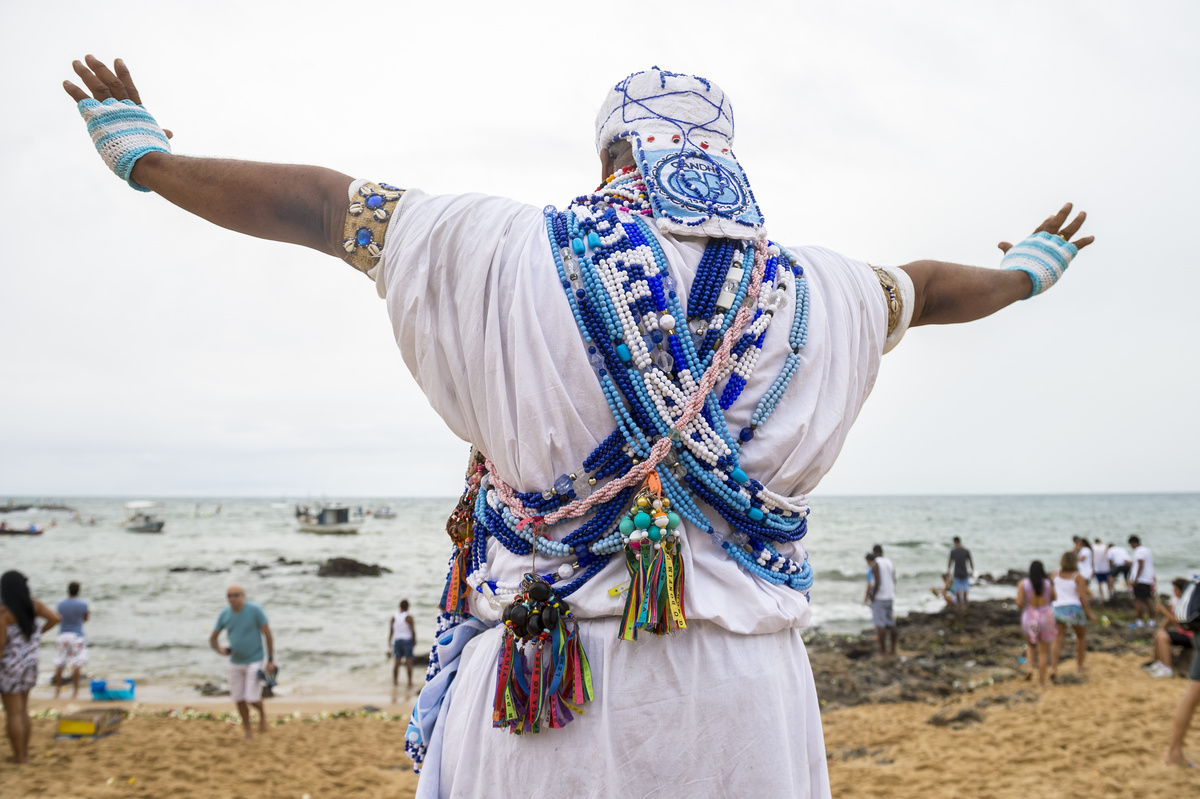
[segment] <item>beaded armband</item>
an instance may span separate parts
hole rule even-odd
[[[346,254],[344,260],[364,274],[374,267],[383,250],[385,235],[395,206],[405,191],[385,183],[367,183],[361,185],[349,205],[345,222],[343,244]]]
[[[890,336],[896,329],[901,318],[902,302],[897,284],[894,278],[887,270],[872,266],[884,292],[887,296],[888,318],[887,335]]]
[[[1078,252],[1078,247],[1061,237],[1043,231],[1035,233],[1010,249],[1001,262],[1001,269],[1023,271],[1031,277],[1032,289],[1026,300],[1047,290],[1059,280],[1071,261]]]

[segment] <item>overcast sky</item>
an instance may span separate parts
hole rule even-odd
[[[1200,285],[1195,250],[1200,122],[1200,7],[1193,3],[593,3],[454,3],[214,2],[0,2],[0,50],[6,97],[0,131],[0,495],[455,495],[468,448],[446,431],[404,369],[384,308],[368,281],[338,261],[307,250],[236,236],[128,188],[103,167],[61,82],[85,53],[127,60],[149,110],[174,133],[177,153],[308,163],[435,193],[479,191],[561,206],[596,183],[593,117],[606,88],[628,73],[654,65],[713,78],[735,102],[738,151],[775,239],[787,244],[820,244],[877,264],[935,258],[995,267],[1002,238],[1016,242],[1068,199],[1090,214],[1084,232],[1098,236],[1051,292],[968,326],[915,329],[885,361],[874,392],[821,492],[838,494],[1200,491],[1196,334]]]

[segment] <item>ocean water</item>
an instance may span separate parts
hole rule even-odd
[[[182,686],[224,679],[224,661],[207,647],[208,638],[230,582],[240,582],[269,615],[285,684],[312,692],[353,690],[390,680],[386,658],[388,621],[401,597],[409,599],[417,626],[420,652],[430,643],[450,546],[443,525],[457,498],[401,499],[346,497],[346,504],[371,508],[387,502],[397,511],[394,520],[367,517],[358,536],[324,536],[300,532],[287,499],[164,498],[159,516],[167,521],[162,535],[130,534],[121,526],[126,498],[69,498],[62,501],[98,521],[94,527],[74,522],[68,512],[40,510],[0,514],[10,527],[24,527],[31,519],[52,527],[41,537],[0,537],[0,570],[17,569],[29,576],[35,596],[51,604],[64,596],[67,582],[79,580],[92,614],[86,630],[91,648],[91,676]],[[1122,544],[1135,532],[1153,551],[1162,591],[1170,578],[1200,572],[1200,494],[1153,495],[889,497],[814,497],[806,545],[817,577],[811,596],[816,624],[825,630],[851,632],[870,626],[869,610],[863,605],[867,549],[878,542],[895,563],[898,576],[897,613],[936,609],[943,604],[928,589],[940,585],[952,537],[959,534],[972,552],[977,573],[1024,569],[1037,557],[1051,569],[1076,534]],[[316,577],[314,564],[339,555],[385,566],[393,571],[378,578],[337,579]],[[1013,588],[980,585],[971,592],[975,598],[1013,596]],[[46,674],[52,669],[53,645],[44,641],[41,666]],[[187,566],[220,571],[171,572],[170,568]],[[277,565],[278,558],[306,563],[302,566]],[[204,515],[193,515],[198,502]]]

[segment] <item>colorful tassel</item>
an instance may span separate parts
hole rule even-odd
[[[661,482],[656,472],[652,472],[638,493],[630,510],[620,521],[619,528],[626,545],[626,561],[630,576],[630,585],[622,618],[620,639],[635,641],[639,629],[662,635],[686,628],[683,600],[683,564],[679,550],[679,535],[676,529],[681,522],[680,517],[670,510],[670,500],[662,495]]]
[[[526,574],[519,592],[503,614],[505,631],[497,668],[497,680],[493,709],[493,726],[507,728],[511,733],[540,732],[544,723],[549,728],[561,728],[584,710],[579,706],[592,699],[594,691],[590,669],[574,619],[566,602],[555,595],[548,583],[531,574]],[[533,649],[532,663],[526,663],[525,648]],[[568,633],[567,622],[572,625]]]
[[[439,607],[448,614],[469,615],[469,600],[471,589],[465,580],[469,572],[470,547],[473,531],[473,515],[479,488],[485,470],[483,454],[472,447],[466,475],[466,487],[455,509],[447,520],[446,530],[455,547]]]

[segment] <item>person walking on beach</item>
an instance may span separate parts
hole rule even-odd
[[[61,618],[60,630],[56,643],[54,684],[56,698],[61,691],[64,669],[70,667],[72,676],[72,699],[78,696],[81,670],[88,662],[88,653],[86,639],[82,625],[90,619],[88,604],[79,598],[80,584],[74,581],[68,584],[68,597],[60,601],[55,609]]]
[[[263,684],[259,677],[260,671],[273,675],[278,670],[274,661],[274,642],[266,614],[258,604],[248,601],[243,586],[233,584],[227,590],[228,606],[221,611],[210,637],[210,647],[219,654],[230,657],[228,680],[231,698],[236,704],[241,717],[245,740],[253,739],[250,706],[259,712],[259,733],[268,733],[267,718],[262,700]],[[219,646],[219,636],[222,630],[227,632],[228,646]]]
[[[398,685],[398,675],[402,659],[407,670],[408,686],[412,686],[413,661],[414,657],[413,651],[416,641],[415,625],[411,616],[408,612],[409,604],[407,599],[402,599],[399,604],[399,611],[390,619],[388,635],[391,655],[395,661],[393,668],[393,684]]]
[[[1164,678],[1174,676],[1172,646],[1179,646],[1185,649],[1194,649],[1194,632],[1181,626],[1177,621],[1178,604],[1189,582],[1186,578],[1177,578],[1172,581],[1173,598],[1169,606],[1158,602],[1158,610],[1164,621],[1154,635],[1153,642],[1155,661],[1147,667],[1148,673],[1155,678]],[[1193,662],[1200,659],[1200,654],[1193,654]]]
[[[947,568],[953,575],[953,589],[955,596],[955,606],[958,611],[963,612],[967,609],[968,597],[970,587],[969,578],[974,574],[974,566],[970,551],[963,547],[960,537],[956,536],[953,539],[953,547],[950,552]]]
[[[1057,630],[1051,665],[1051,679],[1057,678],[1058,666],[1067,628],[1072,628],[1076,637],[1076,650],[1077,670],[1083,672],[1087,670],[1084,662],[1086,653],[1086,622],[1097,620],[1091,609],[1086,583],[1078,571],[1076,553],[1068,550],[1061,556],[1060,569],[1053,574],[1053,591],[1056,598],[1051,602]]]
[[[871,566],[874,579],[868,590],[868,599],[871,605],[873,626],[875,627],[880,656],[894,656],[896,652],[898,634],[894,611],[896,581],[894,565],[890,559],[884,556],[881,544],[873,547],[874,560]]]
[[[40,638],[58,623],[59,617],[55,611],[31,596],[25,576],[18,571],[9,571],[0,576],[0,696],[6,716],[6,730],[16,764],[26,763],[28,757],[32,726],[28,711],[28,693],[36,684],[38,669],[38,654]],[[44,619],[44,623],[39,630],[36,618]]]
[[[1129,537],[1128,542],[1133,550],[1133,589],[1136,620],[1132,626],[1139,628],[1155,624],[1154,614],[1156,606],[1155,589],[1155,570],[1152,552],[1148,546],[1143,545],[1136,534]]]
[[[1132,560],[1128,552],[1125,548],[1110,542],[1106,547],[1106,552],[1110,565],[1112,583],[1110,588],[1115,593],[1118,576],[1123,578],[1126,592],[1131,590],[1131,579]]]
[[[1111,571],[1111,565],[1108,553],[1108,547],[1102,543],[1100,538],[1095,538],[1092,548],[1093,556],[1094,575],[1097,583],[1097,590],[1101,602],[1106,602],[1111,598],[1112,592],[1110,583]]]
[[[1034,560],[1030,565],[1029,576],[1018,584],[1016,603],[1022,609],[1021,626],[1027,640],[1027,663],[1030,669],[1029,676],[1033,674],[1035,663],[1040,687],[1046,687],[1051,647],[1058,638],[1057,626],[1052,603],[1056,597],[1053,583],[1047,576],[1041,560]]]
[[[1015,246],[1002,241],[999,269],[980,269],[933,260],[877,268],[818,247],[785,247],[773,241],[735,152],[731,101],[712,80],[652,68],[608,85],[594,131],[602,186],[575,197],[564,210],[485,195],[438,196],[313,167],[178,156],[141,99],[126,67],[89,58],[72,66],[88,90],[64,83],[105,163],[123,180],[230,230],[309,247],[342,259],[369,278],[387,306],[401,355],[435,411],[482,454],[480,488],[447,585],[471,612],[438,634],[453,683],[434,672],[406,734],[408,749],[422,766],[421,794],[535,795],[595,781],[595,761],[632,763],[654,745],[657,768],[637,770],[637,794],[715,793],[733,783],[746,796],[830,795],[817,696],[800,630],[810,624],[813,572],[800,540],[807,530],[808,496],[832,465],[879,372],[881,359],[913,325],[969,322],[1051,289],[1092,236],[1077,237],[1085,218],[1066,204]],[[532,659],[545,667],[567,659],[573,679],[521,682]],[[526,648],[550,618],[561,647]],[[522,168],[497,162],[521,193]],[[528,124],[515,114],[505,120],[479,118],[480,126]],[[472,91],[528,92],[482,81]],[[648,716],[637,696],[652,697],[662,712]],[[780,740],[789,741],[786,768],[779,768]],[[720,736],[706,731],[714,718],[723,719]],[[594,686],[588,661],[604,669]],[[588,714],[564,713],[566,700]],[[503,732],[531,732],[514,743]]]
[[[1090,597],[1090,583],[1094,573],[1092,562],[1093,554],[1090,544],[1086,538],[1077,536],[1073,538],[1076,555],[1078,571],[1083,579]]]

